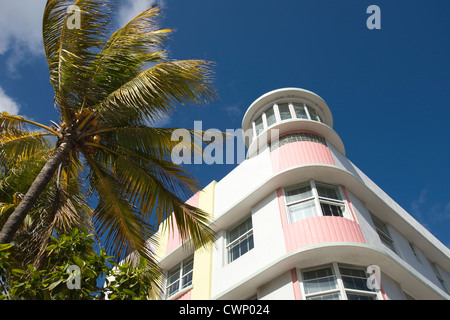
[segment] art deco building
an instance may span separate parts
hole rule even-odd
[[[182,244],[177,233],[169,233],[164,227],[159,233],[160,246],[156,249],[160,265],[166,272],[165,286],[160,299],[349,299],[450,299],[450,251],[361,171],[347,158],[343,142],[333,128],[333,117],[325,101],[313,92],[296,88],[284,88],[264,94],[251,104],[243,118],[242,129],[246,134],[247,158],[221,180],[212,182],[187,202],[208,212],[212,220],[211,225],[216,234],[216,241],[204,248],[195,250],[188,244]]]

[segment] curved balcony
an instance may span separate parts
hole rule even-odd
[[[356,222],[342,217],[324,216],[319,216],[301,220],[291,224],[287,224],[283,226],[284,233],[287,252],[289,252],[309,246],[320,244],[341,242],[360,243],[364,245],[365,241],[359,226]]]
[[[250,142],[248,147],[247,158],[250,158],[256,155],[282,136],[295,132],[310,132],[321,136],[344,156],[345,156],[345,147],[340,137],[331,127],[324,123],[310,120],[300,119],[292,119],[277,123],[263,131],[259,135],[254,138],[250,137]],[[244,136],[244,141],[247,141]]]
[[[295,268],[306,268],[334,262],[345,262],[346,264],[363,265],[367,266],[373,264],[375,260],[383,273],[397,280],[403,284],[403,289],[409,292],[414,292],[417,299],[445,299],[446,295],[439,287],[423,278],[419,277],[415,271],[408,268],[401,259],[396,259],[378,248],[369,245],[352,242],[341,242],[339,243],[322,243],[304,247],[294,250],[263,266],[255,273],[250,277],[243,279],[225,291],[219,292],[213,295],[212,299],[236,299],[237,296],[244,298],[254,292],[260,287],[284,272],[289,272]]]

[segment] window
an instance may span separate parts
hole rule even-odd
[[[322,183],[316,183],[317,190],[322,211],[323,216],[338,216],[343,217],[345,209],[345,204],[339,190],[338,186],[324,184]]]
[[[322,122],[319,115],[315,109],[303,103],[295,102],[292,103],[289,102],[277,103],[277,108],[274,108],[274,103],[264,112],[266,119],[266,125],[264,123],[262,115],[259,115],[254,121],[257,136],[262,133],[263,130],[277,123],[277,121],[281,121],[288,120],[293,118],[311,120],[319,122]],[[292,106],[294,113],[291,113],[291,106]]]
[[[264,129],[263,123],[262,116],[261,116],[255,120],[255,122],[256,134],[259,135]]]
[[[269,127],[276,123],[276,119],[275,114],[273,107],[271,107],[264,113],[266,114],[267,126]]]
[[[238,225],[232,228],[228,231],[227,238],[227,243],[228,261],[229,263],[235,260],[249,251],[254,248],[252,223],[251,216],[244,221]]]
[[[340,300],[340,294],[336,277],[333,273],[332,267],[327,267],[325,268],[317,269],[303,272],[302,279],[303,277],[303,286],[307,301],[308,300]]]
[[[289,105],[288,103],[282,103],[278,104],[279,114],[280,112],[280,118],[283,122],[283,120],[291,119],[292,117],[290,110]]]
[[[294,110],[297,118],[304,119],[308,119],[308,116],[306,112],[304,104],[294,103],[293,104]]]
[[[296,133],[288,134],[281,137],[277,140],[273,141],[270,146],[271,151],[275,150],[277,148],[289,143],[301,141],[305,141],[314,142],[322,144],[326,146],[326,142],[325,139],[317,135],[310,133],[302,132],[298,132]]]
[[[320,119],[316,111],[312,108],[308,106],[306,106],[309,116],[310,120],[319,121],[320,123]]]
[[[371,215],[372,219],[374,223],[376,230],[380,238],[381,242],[389,248],[394,252],[396,252],[393,242],[387,227],[384,223],[372,214]]]
[[[168,297],[172,296],[177,293],[192,285],[193,265],[193,256],[184,261],[168,272],[166,290],[166,296]]]
[[[326,216],[335,216],[344,217],[346,214],[346,204],[341,194],[340,189],[338,186],[316,182],[311,180],[311,181],[285,189],[285,196],[288,214],[290,223],[307,218],[321,215]]]
[[[315,208],[315,199],[310,182],[308,182],[289,189],[285,190],[286,199],[286,203],[288,207],[288,212],[291,223],[296,221],[310,217],[316,216],[319,214]]]
[[[343,286],[348,300],[376,300],[376,295],[367,286],[367,278],[366,274],[364,270],[356,267],[344,267],[340,266],[339,269],[340,276],[342,280]]]
[[[307,300],[374,300],[378,299],[378,293],[367,288],[367,277],[364,268],[356,266],[347,266],[334,263],[332,265],[319,267],[312,269],[308,269],[301,272],[301,285],[305,296]]]

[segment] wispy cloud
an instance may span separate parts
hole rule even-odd
[[[12,98],[7,95],[1,87],[0,88],[0,111],[5,111],[9,113],[10,114],[18,114],[19,110],[19,105]]]
[[[241,118],[243,113],[243,111],[236,105],[231,105],[229,106],[225,106],[224,109],[230,117],[236,117]]]
[[[427,196],[429,191],[425,188],[421,190],[421,191],[417,199],[412,202],[410,207],[411,213],[414,217],[418,220],[426,227],[431,230],[431,225],[436,225],[450,222],[450,201],[443,203],[430,203],[430,202]]]
[[[422,220],[423,220],[423,206],[426,202],[426,198],[427,190],[425,189],[423,189],[420,193],[419,197],[412,202],[411,205],[411,212],[417,219]]]
[[[120,27],[124,26],[126,24],[139,14],[153,5],[159,3],[162,7],[166,4],[161,0],[125,0],[122,5],[119,11],[118,16],[118,23]]]
[[[6,0],[0,1],[0,58],[2,55],[8,69],[12,75],[16,75],[18,65],[29,62],[35,57],[44,54],[42,39],[42,18],[45,7],[46,0],[22,0],[18,1]],[[157,3],[164,7],[166,3],[162,0],[123,0],[120,5],[117,17],[117,22],[120,26],[124,25],[144,10]]]
[[[0,55],[5,55],[7,66],[10,72],[15,73],[17,65],[31,60],[30,58],[43,54],[42,33],[42,18],[46,1],[44,0],[22,0],[18,1],[0,1]]]

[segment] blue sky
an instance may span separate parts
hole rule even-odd
[[[271,90],[286,87],[299,87],[315,92],[325,100],[333,113],[335,130],[343,140],[349,158],[396,201],[446,245],[450,247],[450,135],[448,121],[450,117],[450,0],[396,0],[362,0],[252,1],[164,0],[164,18],[161,26],[177,29],[167,44],[171,58],[182,59],[190,58],[203,59],[215,62],[215,85],[220,99],[205,106],[192,106],[182,107],[163,122],[163,126],[193,128],[195,120],[203,120],[203,129],[216,128],[222,130],[240,128],[243,115],[250,104],[261,95]],[[0,109],[13,111],[44,123],[56,118],[48,76],[48,71],[42,49],[40,26],[44,0],[0,0]],[[235,165],[192,165],[188,167],[204,186],[213,180],[220,181]],[[374,4],[381,8],[381,30],[370,30],[366,27],[367,7]],[[150,0],[125,0],[119,16],[125,20]]]

